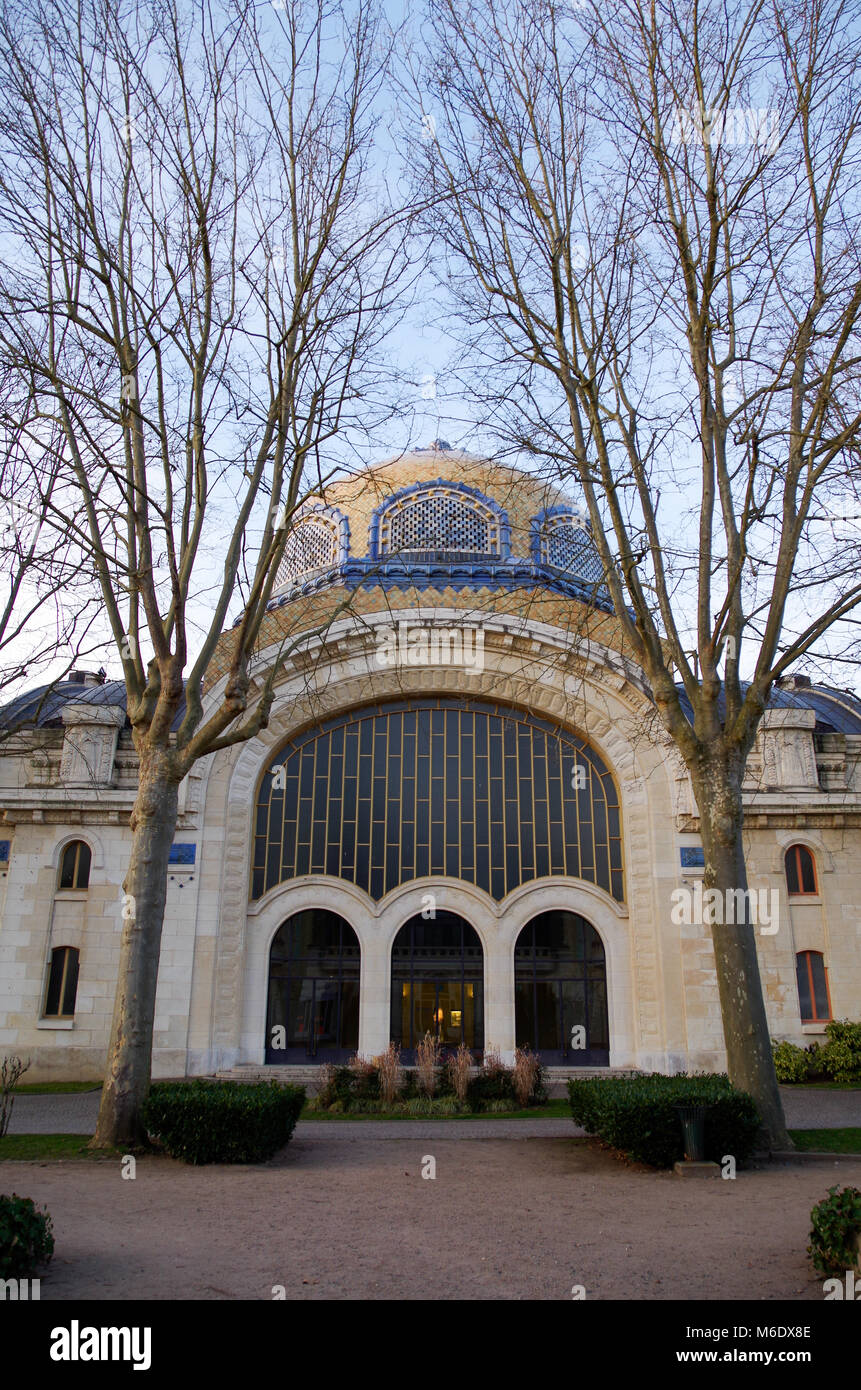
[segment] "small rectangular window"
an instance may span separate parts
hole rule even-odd
[[[814,951],[806,951],[797,954],[797,978],[801,1018],[803,1023],[828,1021],[832,1018],[826,971],[822,954]]]
[[[76,948],[60,947],[52,951],[46,995],[44,1017],[70,1017],[74,1016],[79,963],[79,953]]]

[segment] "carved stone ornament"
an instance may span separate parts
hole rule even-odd
[[[114,759],[120,729],[125,721],[125,711],[120,708],[79,703],[69,703],[62,712],[65,733],[60,771],[60,782],[70,787],[106,788],[113,785],[114,771]]]

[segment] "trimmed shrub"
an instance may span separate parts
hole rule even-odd
[[[351,1093],[354,1097],[364,1099],[379,1099],[381,1094],[380,1073],[375,1061],[356,1054],[349,1059],[348,1067],[354,1077]]]
[[[356,1075],[353,1069],[346,1065],[338,1066],[330,1064],[325,1067],[323,1081],[317,1096],[318,1107],[331,1110],[336,1104],[342,1109],[348,1109],[354,1096],[354,1085],[356,1081]]]
[[[823,1275],[843,1273],[847,1270],[856,1268],[858,1255],[855,1242],[861,1230],[861,1192],[857,1188],[847,1187],[841,1190],[834,1186],[828,1189],[829,1195],[811,1210],[812,1227],[808,1252],[817,1271]]]
[[[452,1075],[448,1063],[449,1058],[446,1054],[442,1056],[435,1083],[435,1093],[436,1097],[457,1098]]]
[[[482,1070],[469,1081],[467,1089],[467,1104],[471,1111],[481,1111],[495,1102],[506,1102],[509,1108],[515,1108],[517,1104],[513,1082],[513,1076],[510,1069],[500,1066],[487,1070]]]
[[[478,1075],[470,1079],[467,1089],[467,1104],[472,1111],[514,1109],[543,1104],[547,1098],[545,1069],[541,1066],[539,1056],[518,1051],[519,1069],[505,1066],[496,1052],[490,1051],[485,1054],[483,1066]],[[530,1088],[525,1102],[521,1097],[527,1092],[523,1081],[527,1072]]]
[[[740,1165],[754,1151],[760,1118],[752,1097],[733,1088],[726,1075],[709,1074],[690,1076],[684,1073],[674,1076],[655,1073],[644,1077],[572,1080],[567,1083],[573,1119],[587,1131],[633,1159],[662,1169],[685,1157],[680,1119],[673,1107],[682,1104],[702,1104],[712,1106],[705,1118],[705,1158],[718,1162],[730,1153]]]
[[[247,1084],[201,1080],[184,1082],[159,1082],[152,1085],[143,1108],[143,1120],[150,1135],[173,1157],[195,1164],[218,1163],[255,1163],[269,1159],[288,1143],[305,1101],[305,1088],[271,1083]]]
[[[844,1020],[830,1022],[826,1027],[827,1043],[818,1049],[817,1066],[834,1081],[848,1083],[861,1083],[861,1024]]]
[[[419,1097],[418,1080],[415,1068],[410,1067],[404,1069],[403,1079],[400,1094],[400,1099],[405,1100],[411,1100]]]
[[[11,1196],[0,1194],[0,1278],[27,1277],[37,1266],[50,1260],[54,1250],[54,1242],[51,1219],[47,1212],[38,1210],[31,1198],[18,1197],[14,1192]]]
[[[772,1041],[772,1048],[775,1071],[778,1082],[785,1084],[803,1082],[808,1078],[811,1072],[813,1059],[809,1050],[800,1047],[788,1041],[776,1042]]]

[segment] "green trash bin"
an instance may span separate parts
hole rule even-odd
[[[712,1106],[705,1104],[689,1104],[673,1106],[679,1117],[683,1135],[685,1160],[689,1161],[702,1162],[705,1158],[705,1117]]]

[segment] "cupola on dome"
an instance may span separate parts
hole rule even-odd
[[[273,604],[278,605],[327,586],[438,589],[546,587],[611,611],[610,599],[603,582],[603,571],[585,515],[559,491],[527,472],[468,454],[439,439],[328,487],[307,501],[295,513],[277,578]]]

